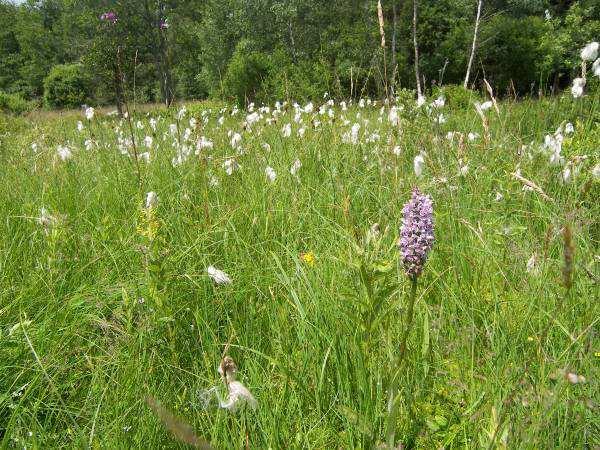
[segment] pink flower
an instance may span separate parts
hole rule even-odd
[[[403,210],[403,218],[400,230],[400,238],[398,244],[401,254],[402,262],[406,272],[410,278],[415,279],[420,275],[434,242],[433,204],[429,195],[422,194],[417,187],[413,191],[411,200],[404,205]]]
[[[100,20],[109,22],[113,24],[115,24],[117,21],[117,14],[114,12],[111,11],[104,13],[100,16]]]

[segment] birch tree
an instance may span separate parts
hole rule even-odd
[[[392,94],[394,94],[396,81],[397,69],[396,40],[397,42],[397,15],[396,0],[392,0],[392,17],[393,19],[392,26],[391,57],[392,74],[391,87]]]
[[[418,0],[413,0],[413,18],[412,29],[414,49],[414,63],[416,82],[417,94],[420,98],[422,95],[420,76],[419,65],[419,55],[417,37],[417,20],[418,4]]]
[[[475,25],[472,44],[471,51],[469,59],[465,78],[463,86],[464,86],[465,90],[468,86],[470,75],[471,70],[477,45],[478,32],[479,28],[483,0],[478,0],[478,4]]]

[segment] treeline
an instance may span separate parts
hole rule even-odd
[[[380,0],[385,43],[382,47],[377,0],[135,0],[113,1],[72,0],[31,0],[18,5],[0,0],[0,90],[53,107],[77,106],[84,103],[121,105],[125,99],[146,102],[214,97],[261,101],[289,98],[304,99],[321,97],[325,91],[336,97],[381,96],[387,91],[416,88],[418,83],[426,91],[441,83],[463,85],[473,47],[471,70],[466,85],[479,89],[484,76],[500,95],[527,95],[553,91],[567,86],[578,67],[578,53],[583,45],[600,37],[600,2],[596,0]],[[479,16],[475,42],[474,33]]]

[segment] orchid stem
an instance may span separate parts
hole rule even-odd
[[[411,331],[414,314],[414,308],[416,301],[416,295],[418,282],[416,277],[411,277],[411,286],[407,313],[398,355],[394,362],[395,371],[390,384],[388,404],[388,415],[386,427],[386,438],[389,449],[393,449],[395,442],[395,424],[397,415],[399,395],[397,395],[397,380],[405,358],[408,337]]]

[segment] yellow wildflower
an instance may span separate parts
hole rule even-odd
[[[310,251],[306,253],[302,253],[299,258],[306,264],[311,267],[315,266],[316,260],[315,255],[313,251]]]
[[[152,241],[156,236],[160,225],[155,215],[153,208],[141,210],[140,216],[140,220],[137,229],[138,234]]]

